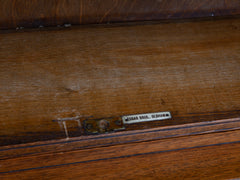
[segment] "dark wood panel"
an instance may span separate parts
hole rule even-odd
[[[118,145],[105,145],[98,147],[91,147],[81,150],[76,150],[77,144],[67,151],[62,151],[58,152],[50,151],[43,154],[29,154],[22,157],[8,158],[0,161],[1,166],[0,175],[1,179],[34,179],[38,178],[51,179],[67,178],[76,179],[138,179],[154,179],[158,178],[165,179],[227,179],[240,177],[240,130],[228,130],[220,132],[214,130],[207,133],[193,135],[189,134],[184,136],[168,138],[156,138],[154,140],[139,142],[138,143],[129,141]],[[152,136],[151,132],[141,131],[147,136]],[[134,132],[129,138],[136,138]],[[205,128],[212,128],[210,123]],[[189,125],[185,125],[185,128],[189,128]],[[44,150],[44,144],[43,147],[37,147]],[[61,147],[61,145],[57,145],[56,148]],[[196,133],[200,129],[195,129]],[[129,137],[125,136],[127,141]],[[183,126],[179,126],[183,130]],[[218,123],[223,123],[223,120]],[[35,149],[36,153],[39,150]]]
[[[67,30],[51,31],[32,31],[0,34],[0,102],[0,144],[4,145],[53,139],[66,137],[64,131],[58,123],[52,120],[60,118],[80,116],[82,121],[91,116],[92,118],[117,117],[122,115],[166,111],[170,111],[173,116],[172,120],[126,126],[126,130],[170,125],[193,122],[239,117],[240,103],[240,22],[238,18],[225,20],[194,22],[128,26],[121,27],[113,26],[77,28],[71,28]],[[77,131],[77,123],[73,124],[67,124],[70,133]],[[73,133],[72,137],[80,135]]]
[[[55,25],[72,24],[107,23],[112,22],[137,21],[148,20],[179,19],[184,18],[207,17],[215,16],[240,15],[240,0],[190,0],[133,0],[50,0],[33,0],[29,1],[23,0],[0,0],[0,29],[4,29],[22,27],[57,26]]]

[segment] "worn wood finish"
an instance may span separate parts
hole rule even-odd
[[[158,133],[165,132],[167,134],[172,134],[174,129],[183,135],[170,137],[158,136],[149,130],[122,132],[115,136],[117,144],[103,144],[97,147],[87,146],[83,149],[76,149],[82,142],[77,142],[80,144],[71,144],[71,139],[68,140],[71,148],[65,151],[61,144],[58,144],[59,141],[52,141],[55,145],[56,152],[47,150],[43,153],[38,153],[44,149],[48,149],[48,144],[42,144],[42,146],[35,146],[35,153],[26,154],[0,160],[0,179],[34,179],[38,178],[51,179],[67,178],[76,179],[146,179],[157,179],[155,178],[167,179],[227,179],[240,177],[240,134],[239,117],[238,119],[224,120],[212,122],[188,124],[165,128],[160,128]],[[31,148],[34,144],[24,144],[26,145],[11,146],[16,151],[20,150],[16,148],[23,146]],[[228,128],[230,123],[235,123],[235,129]],[[150,139],[142,139],[141,134],[142,133]],[[94,136],[96,142],[100,140],[98,137]],[[110,135],[104,135],[109,137],[109,139],[114,140]],[[91,144],[90,138],[86,143]],[[220,126],[226,127],[225,131]],[[138,141],[129,141],[129,139],[136,140]],[[190,133],[186,134],[187,129]],[[40,145],[39,142],[34,145]]]
[[[232,15],[240,15],[240,0],[196,0],[192,1],[188,0],[132,0],[50,0],[33,0],[29,1],[21,0],[0,0],[0,29],[6,29],[20,27],[28,27],[51,26],[62,25],[67,23],[74,24],[106,23],[111,22],[121,22],[130,21],[151,20],[176,19],[200,17],[225,16]]]
[[[152,127],[218,119],[239,117],[240,103],[240,19],[230,19],[225,20],[179,23],[128,26],[120,27],[114,26],[74,28],[58,31],[32,31],[0,34],[0,103],[0,144],[4,145],[60,138],[65,138],[64,130],[53,119],[68,117],[81,116],[82,120],[90,115],[94,118],[113,117],[122,115],[166,111],[171,111],[173,116],[172,120],[151,123],[126,126],[126,130]],[[67,124],[69,132],[73,132],[71,136],[76,136],[77,127],[75,123]]]

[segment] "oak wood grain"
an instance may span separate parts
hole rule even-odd
[[[72,24],[77,25],[81,24],[102,23],[119,22],[151,20],[178,19],[186,18],[205,17],[219,16],[240,15],[240,4],[239,0],[196,0],[192,1],[188,0],[133,0],[66,0],[33,0],[29,1],[21,0],[0,0],[0,29],[47,26],[54,26],[68,24]]]
[[[238,18],[224,20],[146,25],[124,26],[85,27],[71,28],[66,30],[32,31],[9,33],[0,33],[0,114],[0,145],[16,144],[62,138],[66,137],[63,129],[58,123],[51,120],[59,118],[81,116],[81,121],[90,116],[94,118],[117,117],[122,115],[166,111],[170,111],[173,117],[171,121],[163,121],[150,124],[140,124],[126,126],[126,130],[137,129],[212,120],[239,117],[240,103],[240,22]],[[76,124],[66,124],[70,132],[76,132]]]

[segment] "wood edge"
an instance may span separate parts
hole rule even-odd
[[[175,19],[171,19],[151,20],[135,21],[119,22],[115,22],[99,24],[94,23],[90,24],[80,24],[72,25],[67,27],[63,26],[48,26],[41,28],[33,28],[33,27],[18,29],[1,29],[0,27],[0,34],[10,33],[14,33],[18,32],[19,33],[26,32],[45,31],[51,31],[68,30],[79,29],[79,28],[83,29],[88,28],[110,28],[119,27],[134,26],[153,25],[163,24],[176,23],[195,23],[209,21],[218,21],[232,19],[238,19],[240,18],[240,14],[238,15],[228,15],[224,16],[204,17],[189,18]]]

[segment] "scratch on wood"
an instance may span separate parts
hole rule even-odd
[[[64,121],[62,122],[64,127],[66,137],[68,140],[69,137],[66,124],[66,121]]]
[[[107,15],[115,8],[117,7],[118,3],[118,1],[115,1],[115,4],[106,12],[105,13],[102,17],[100,21],[98,22],[101,23],[102,23]]]
[[[72,120],[77,121],[81,134],[83,133],[82,128],[81,122],[80,120],[80,116],[76,116],[76,117],[59,118],[55,120],[52,121],[57,122],[58,122],[58,123],[62,130],[62,125],[64,128],[65,133],[67,140],[69,137],[69,136],[67,128],[66,121],[70,121]]]

